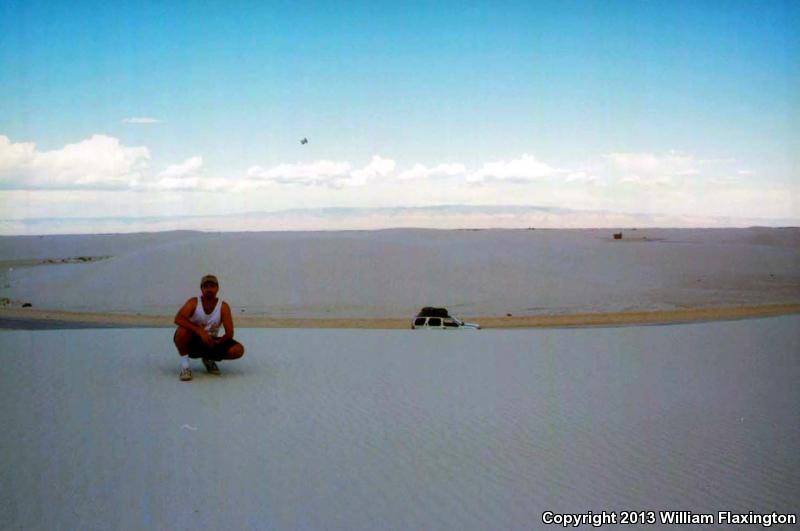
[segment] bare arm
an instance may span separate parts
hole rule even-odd
[[[174,322],[177,326],[185,328],[196,334],[207,344],[211,344],[213,342],[205,329],[191,322],[190,318],[196,310],[197,304],[197,298],[192,298],[187,301],[176,314]]]
[[[223,301],[221,311],[221,318],[222,324],[225,330],[225,334],[218,341],[225,341],[233,338],[234,334],[234,328],[232,316],[230,308],[228,304]]]

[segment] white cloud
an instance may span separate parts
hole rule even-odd
[[[203,157],[194,156],[178,164],[172,164],[158,174],[155,181],[146,183],[144,187],[159,190],[216,190],[224,187],[227,181],[223,179],[212,179],[204,178],[202,174],[203,168]]]
[[[467,182],[481,182],[495,180],[517,182],[533,181],[557,175],[559,170],[545,163],[538,160],[533,155],[523,154],[520,158],[509,161],[500,161],[485,163],[482,168],[467,176]]]
[[[6,136],[0,136],[0,187],[14,189],[63,189],[90,188],[94,189],[125,188],[136,184],[141,178],[150,158],[149,150],[145,147],[131,147],[123,146],[118,139],[104,135],[94,135],[88,139],[74,144],[69,144],[58,150],[46,151],[37,151],[34,143],[12,143]]]
[[[598,176],[584,171],[573,171],[567,173],[565,179],[566,183],[578,183],[597,184],[600,180]]]
[[[121,122],[128,124],[153,124],[162,123],[162,121],[158,119],[150,117],[130,117],[128,118],[124,118]]]
[[[150,154],[148,148],[142,146],[132,147],[122,145],[118,139],[104,135],[95,135],[80,142],[53,151],[37,151],[34,143],[13,143],[5,136],[0,136],[0,188],[28,190],[148,190],[217,190],[228,185],[227,180],[203,178],[203,157],[195,156],[179,164],[171,165],[153,177],[149,167]]]
[[[349,162],[322,160],[307,163],[281,164],[269,169],[265,169],[260,166],[253,166],[248,169],[246,175],[249,182],[240,183],[240,188],[252,188],[254,180],[266,184],[285,184],[309,186],[325,186],[334,188],[363,186],[373,179],[390,175],[394,170],[396,164],[394,160],[384,158],[376,154],[364,168],[353,170]]]
[[[610,171],[623,183],[636,183],[644,185],[662,185],[670,183],[676,177],[701,175],[700,166],[704,163],[690,155],[684,154],[675,151],[671,151],[665,154],[658,154],[643,152],[619,152],[603,155],[609,166]]]
[[[450,177],[466,174],[466,169],[464,165],[459,163],[443,163],[434,167],[429,168],[422,164],[416,164],[411,168],[401,173],[398,177],[399,180],[406,180],[425,179],[433,177]]]
[[[7,136],[0,135],[0,178],[21,171],[21,169],[30,166],[36,155],[34,143],[12,143]]]
[[[157,178],[162,179],[183,179],[196,177],[201,170],[203,165],[203,159],[199,156],[194,156],[179,164],[171,165],[157,175]]]
[[[191,177],[171,178],[164,178],[145,187],[158,190],[187,191],[212,191],[225,189],[230,187],[230,181],[226,179],[212,178],[203,178],[196,176]]]
[[[63,196],[88,197],[95,193],[103,197],[125,197],[132,217],[141,216],[150,201],[161,201],[147,212],[175,214],[175,204],[186,203],[190,209],[217,205],[220,195],[197,193],[188,202],[186,192],[224,191],[239,206],[247,204],[253,210],[268,208],[327,207],[416,206],[442,204],[511,204],[676,214],[752,215],[762,217],[797,218],[797,192],[778,186],[769,196],[762,191],[766,182],[748,182],[748,163],[731,159],[704,159],[676,152],[654,153],[615,152],[566,167],[556,167],[526,153],[512,160],[493,161],[468,168],[456,161],[428,166],[420,163],[407,165],[401,172],[393,159],[375,155],[364,164],[355,166],[348,161],[323,160],[278,164],[271,167],[252,166],[246,171],[234,168],[230,174],[213,176],[203,156],[197,155],[173,164],[152,168],[148,147],[123,145],[119,139],[100,134],[50,151],[40,151],[33,142],[14,142],[0,134],[0,188],[21,201],[4,203],[6,214],[35,212],[42,217],[64,211]],[[75,207],[75,200],[68,211],[83,214],[104,206]],[[167,196],[178,198],[170,207],[161,200]],[[515,186],[519,183],[536,183],[531,186]]]
[[[394,160],[383,158],[379,155],[375,155],[365,167],[359,170],[354,170],[349,177],[341,181],[341,185],[358,187],[365,185],[369,180],[390,175],[394,171],[396,164]]]
[[[620,177],[618,181],[621,184],[634,184],[642,186],[665,186],[671,184],[672,180],[666,176],[656,176],[644,178],[639,175],[625,175]]]
[[[307,163],[284,163],[267,170],[259,166],[253,166],[248,169],[246,175],[248,179],[268,183],[306,185],[323,185],[346,178],[351,168],[349,162],[323,160]]]

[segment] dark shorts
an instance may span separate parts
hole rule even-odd
[[[228,351],[232,346],[240,344],[233,339],[229,339],[217,344],[212,347],[204,343],[198,335],[192,333],[189,345],[189,357],[194,359],[201,358],[211,359],[215,361],[220,361],[226,359],[226,355]]]

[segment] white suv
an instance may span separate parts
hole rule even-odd
[[[422,309],[414,320],[411,327],[413,329],[449,329],[472,330],[477,330],[481,328],[478,324],[464,322],[455,317],[449,315],[446,309],[442,308],[437,308],[427,307]]]

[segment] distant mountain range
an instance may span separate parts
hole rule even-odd
[[[598,210],[582,210],[554,207],[506,205],[437,205],[416,207],[350,208],[343,207],[238,213],[222,215],[191,216],[56,218],[0,219],[0,234],[38,234],[105,233],[180,230],[232,231],[310,230],[368,230],[392,228],[438,228],[442,229],[489,228],[529,228],[704,227],[800,226],[800,220],[790,219],[737,218],[696,215],[692,216],[661,214],[626,213]]]

